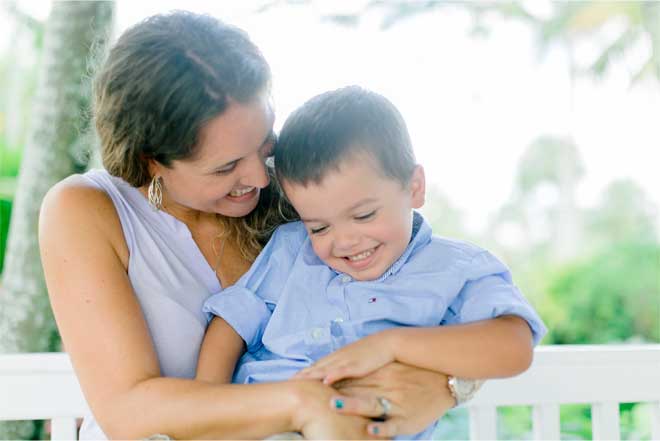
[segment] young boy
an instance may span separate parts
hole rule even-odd
[[[234,353],[222,352],[204,343],[200,355],[198,378],[243,383],[278,381],[293,377],[317,378],[331,384],[343,378],[363,376],[393,361],[397,361],[463,378],[509,377],[525,370],[532,358],[532,348],[546,332],[541,320],[514,285],[507,267],[488,252],[470,244],[432,236],[431,228],[416,211],[424,204],[425,180],[423,168],[416,163],[406,126],[397,109],[383,97],[355,86],[318,95],[296,111],[284,124],[275,152],[275,170],[284,192],[302,220],[279,227],[248,272],[234,285],[207,300],[204,310],[215,315],[206,336],[238,349]],[[443,325],[472,322],[507,315],[526,319],[531,332],[524,344]],[[415,437],[430,438],[432,426]],[[234,365],[246,348],[235,373]]]

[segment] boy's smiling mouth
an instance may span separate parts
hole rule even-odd
[[[342,258],[348,265],[351,269],[356,270],[362,270],[371,265],[374,260],[376,255],[382,244],[379,245],[352,255],[344,256]]]
[[[363,260],[369,257],[376,251],[376,247],[375,247],[368,250],[366,250],[358,254],[350,255],[352,256],[345,256],[344,258],[352,262],[355,262]]]

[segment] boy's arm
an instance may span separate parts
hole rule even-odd
[[[213,383],[231,383],[236,364],[241,356],[245,351],[245,343],[241,337],[226,321],[217,316],[213,318],[208,327],[202,344],[197,366],[196,379]]]
[[[292,265],[304,240],[306,233],[302,225],[297,223],[282,226],[276,230],[269,241],[248,271],[235,284],[208,298],[203,306],[203,310],[211,320],[201,347],[197,368],[197,379],[213,382],[227,383],[231,382],[236,364],[245,351],[253,351],[261,347],[261,339],[272,313],[272,309],[277,302]]]
[[[440,324],[445,326],[430,328],[402,328],[392,330],[396,358],[403,362],[464,378],[492,378],[512,376],[525,371],[532,362],[534,347],[546,333],[546,328],[537,313],[513,283],[508,268],[489,252],[483,252],[475,256],[465,271],[466,283],[449,305]]]
[[[545,326],[534,310],[511,282],[509,273],[505,271],[468,281],[452,302],[441,321],[441,326],[422,328],[398,327],[365,337],[341,349],[318,361],[315,365],[300,372],[297,376],[301,378],[322,378],[327,384],[349,377],[362,377],[392,361],[396,361],[463,378],[487,378],[513,376],[527,370],[533,355],[533,348],[546,332]]]
[[[532,335],[526,321],[517,316],[504,316],[475,323],[461,325],[418,328],[412,327],[397,327],[364,337],[338,350],[318,361],[312,366],[300,371],[295,377],[303,379],[323,379],[324,383],[331,384],[346,378],[361,378],[394,361],[466,379],[479,379],[514,376],[526,370],[531,362],[533,351]]]
[[[462,378],[492,378],[513,376],[524,372],[532,362],[533,348],[532,334],[526,320],[516,316],[502,316],[474,323],[428,328],[396,328],[385,331],[380,336],[396,361]]]

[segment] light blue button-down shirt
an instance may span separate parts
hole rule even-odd
[[[470,322],[506,315],[518,315],[527,321],[532,331],[535,345],[547,331],[540,318],[512,282],[508,268],[489,252],[468,243],[432,236],[430,225],[416,212],[413,224],[413,236],[405,252],[379,279],[371,281],[354,281],[349,275],[340,273],[325,265],[314,253],[306,230],[301,221],[280,226],[247,273],[234,285],[209,298],[204,305],[204,311],[219,316],[229,323],[246,342],[247,351],[238,364],[234,376],[234,383],[247,383],[281,381],[341,347],[365,336],[397,326],[420,326],[425,327]],[[433,426],[414,437],[420,439],[431,438]]]

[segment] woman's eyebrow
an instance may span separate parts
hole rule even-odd
[[[214,168],[209,174],[215,173],[230,166],[238,163],[238,162],[244,158],[242,157],[235,159]],[[261,147],[272,140],[274,143],[278,138],[272,129],[266,136],[262,142],[259,147]]]

